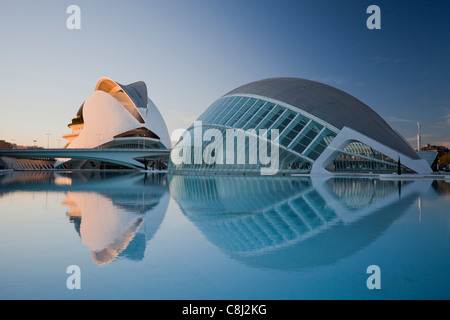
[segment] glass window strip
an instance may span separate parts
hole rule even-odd
[[[268,103],[269,102],[264,102],[264,104],[258,108],[252,108],[251,111],[253,111],[253,114],[249,113],[248,115],[251,117],[243,117],[243,121],[244,122],[240,123],[240,128],[244,129],[248,124],[252,122],[255,117],[257,117],[260,111],[265,108]],[[241,122],[240,120],[239,122]]]
[[[316,160],[320,155],[322,151],[323,153],[323,150],[316,151],[311,149],[310,148],[306,155],[304,156],[306,156],[314,160]]]
[[[270,103],[273,103],[279,105],[288,109],[296,113],[300,114],[305,118],[309,120],[312,120],[321,125],[327,127],[334,132],[337,133],[340,131],[338,128],[336,128],[330,124],[321,119],[316,116],[305,111],[301,107],[296,107],[288,104],[282,101],[279,101],[275,99],[267,98],[263,100],[265,100]],[[252,94],[242,94],[243,96],[252,97],[259,99],[262,99],[262,97],[258,95]]]
[[[255,128],[262,120],[263,119],[260,120],[260,114],[265,112],[267,110],[269,110],[268,111],[263,118],[265,118],[273,109],[276,105],[269,102],[267,102],[251,117],[243,127],[244,131],[245,130],[249,129],[249,126],[253,124]],[[257,123],[253,123],[253,119],[259,120]],[[273,105],[271,106],[270,106],[271,104]],[[271,109],[267,109],[268,108],[269,108]]]
[[[283,113],[279,116],[278,120],[277,120],[269,127],[267,133],[263,136],[267,136],[268,133],[273,129],[279,129],[279,127],[275,127],[275,126],[280,124],[280,120],[282,124],[285,120],[289,119],[289,116],[285,117],[285,115],[290,113],[293,114],[294,114],[292,111],[286,108],[283,109],[285,109]],[[291,124],[299,115],[300,114],[296,114],[290,121],[281,131],[282,132],[278,131],[280,144],[284,136],[283,135],[284,132],[286,132],[286,130]],[[282,144],[285,146],[287,145]]]
[[[238,103],[234,105],[229,114],[227,114],[226,118],[229,118],[223,125],[229,121],[234,117],[235,117],[238,112],[245,106],[250,99],[251,98],[243,97],[243,99],[238,102]]]
[[[279,131],[280,136],[284,131],[290,124],[293,120],[294,116],[292,112],[289,109],[284,115],[280,116],[280,119],[274,124],[272,128],[274,129],[278,129]]]
[[[230,127],[234,127],[235,124],[242,116],[244,114],[254,105],[256,99],[252,98],[246,102],[231,118],[226,124],[226,125]]]
[[[301,117],[300,114],[297,113],[288,125],[280,132],[279,133],[280,138],[284,137],[284,135],[290,132],[289,130],[294,126],[298,118]]]
[[[221,99],[219,104],[216,107],[208,116],[204,118],[203,122],[208,123],[212,123],[212,120],[218,116],[218,114],[222,112],[223,110],[223,106],[229,102],[231,98],[223,98],[225,99]]]
[[[218,108],[219,110],[215,117],[211,122],[213,123],[217,123],[215,122],[222,117],[223,113],[229,110],[228,108],[234,103],[235,103],[236,99],[240,98],[238,97],[232,97],[228,100]]]
[[[300,132],[298,132],[298,133],[292,141],[288,146],[288,148],[292,148],[294,144],[298,142],[297,140],[302,136],[309,127],[310,123],[312,123],[312,121],[313,120],[309,119],[308,123],[304,126]]]
[[[209,108],[208,108],[207,112],[204,113],[199,119],[204,122],[208,120],[213,113],[216,112],[218,104],[216,104],[216,105]]]
[[[358,157],[367,160],[388,165],[397,165],[397,162],[393,160],[391,161],[393,162],[387,162],[389,161],[373,158],[369,157],[359,154],[354,153],[339,149],[336,149],[336,151],[340,152],[340,154],[348,155],[354,157]]]
[[[214,113],[210,118],[210,122],[212,122],[224,111],[225,107],[233,101],[233,98],[230,98],[225,100],[219,105],[218,105]]]
[[[218,105],[223,99],[218,99],[220,100],[217,100],[204,112],[203,113],[198,119],[198,120],[202,120],[206,118],[208,116],[214,111],[215,111]]]
[[[267,102],[263,101],[265,100],[258,99],[240,118],[235,124],[235,128],[243,128],[243,127],[247,122],[249,119],[249,117],[252,117],[252,113],[255,109],[257,111],[253,114],[256,114],[258,110],[264,107]]]
[[[255,128],[256,130],[263,129],[268,129],[263,126],[266,126],[269,122],[270,124],[268,128],[269,128],[279,119],[284,112],[286,112],[285,108],[275,105],[270,112],[266,114],[266,115],[258,124]]]
[[[234,97],[230,97],[230,100],[224,103],[220,108],[221,109],[220,112],[211,119],[210,122],[212,124],[216,123],[217,119],[221,118],[222,114],[226,111],[230,111],[228,109],[229,105],[231,105],[237,98],[241,98],[242,97],[235,96]]]
[[[310,157],[310,152],[314,151],[315,152],[319,154],[320,154],[324,151],[335,136],[335,133],[330,130],[326,128],[325,128],[315,142],[312,142],[311,146],[309,150],[305,150],[305,155],[309,157]],[[328,143],[326,141],[330,140]]]
[[[323,132],[324,132],[326,128],[324,126],[321,130],[310,143],[305,149],[302,153],[302,155],[306,155],[306,153],[311,146],[313,146],[313,144],[317,141],[319,137],[321,137]]]
[[[261,166],[257,164],[249,164],[247,157],[246,158],[246,164],[240,165],[233,164],[227,165],[216,165],[213,166],[204,164],[195,164],[195,151],[191,149],[191,163],[178,166],[175,166],[174,170],[198,171],[199,170],[210,170],[220,172],[233,171],[240,172],[248,172],[252,171],[257,172]],[[280,163],[284,166],[280,168],[280,172],[309,172],[311,168],[311,159],[292,153],[292,150],[287,150],[282,148],[280,151]],[[258,143],[253,140],[248,140],[254,143],[250,147],[246,141],[246,151],[254,149],[256,153],[258,149]],[[213,128],[217,125],[212,125],[210,126],[205,126],[205,128]],[[217,128],[223,133],[224,128]],[[237,153],[235,149],[235,156]]]
[[[283,134],[282,139],[290,140],[288,144],[295,139],[300,132],[306,127],[308,121],[304,121],[304,120],[303,116],[299,115],[302,119],[293,120],[298,123],[295,123],[290,125],[291,128],[287,128]]]
[[[218,117],[215,119],[214,123],[218,124],[222,124],[221,122],[225,120],[223,119],[227,119],[227,117],[232,111],[244,98],[245,97],[237,97],[239,98],[237,101],[235,100],[231,103],[225,108],[223,109],[226,109],[226,113],[224,112]]]
[[[234,123],[235,123],[241,118],[242,114],[238,117],[240,118],[234,118],[236,114],[237,116],[241,110],[245,110],[247,111],[255,104],[257,99],[252,103],[251,102],[249,107],[248,104],[253,98],[249,98],[249,99],[245,101],[245,102],[235,113],[224,125],[225,126],[233,126]],[[233,123],[231,122],[233,119],[235,120]],[[247,110],[244,108],[248,108]],[[243,115],[245,113],[244,111]]]
[[[273,122],[267,129],[268,131],[269,132],[278,121],[280,119],[288,112],[286,108],[280,107],[283,111],[282,112]]]

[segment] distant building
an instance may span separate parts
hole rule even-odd
[[[12,144],[8,142],[7,142],[4,140],[0,140],[0,149],[8,149],[12,147]]]
[[[436,151],[438,152],[438,156],[441,156],[447,153],[449,153],[449,148],[448,148],[445,146],[440,146],[428,144],[425,144],[421,149],[422,151],[429,150]]]
[[[42,149],[42,147],[30,146],[24,146],[11,143],[4,140],[0,140],[0,149],[12,149],[10,148],[17,149]]]

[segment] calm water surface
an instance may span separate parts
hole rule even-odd
[[[160,174],[114,173],[17,172],[0,175],[0,299],[344,299],[450,299],[450,183],[432,180],[396,181],[362,178],[309,178],[207,177],[175,176]],[[81,290],[68,290],[66,268],[75,264],[81,269]],[[368,290],[366,283],[370,264],[379,266],[381,289]]]

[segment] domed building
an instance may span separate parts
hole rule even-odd
[[[82,104],[69,126],[73,131],[62,136],[67,140],[66,149],[96,148],[123,149],[170,149],[171,145],[168,131],[164,120],[156,106],[148,97],[146,84],[141,81],[126,85],[118,83],[108,78],[101,78],[97,83],[94,91]],[[56,163],[56,167],[66,166],[70,163],[70,168],[96,168],[103,164],[94,161],[63,159]],[[115,163],[108,163],[111,168]],[[132,167],[136,167],[136,161]]]
[[[13,149],[1,149],[0,165],[10,169],[18,170],[77,169],[100,170],[106,169],[159,170],[166,170],[171,147],[169,134],[164,120],[154,103],[148,98],[147,87],[145,83],[140,81],[126,85],[121,84],[108,78],[101,78],[96,84],[94,92],[85,100],[68,126],[73,131],[62,136],[68,141],[63,148],[39,148],[19,150]]]
[[[250,173],[259,174],[267,165],[267,161],[254,161],[256,156],[261,156],[266,141],[273,153],[277,151],[275,174],[359,172],[388,173],[396,172],[399,168],[404,172],[427,174],[432,170],[426,161],[420,157],[403,137],[395,131],[373,110],[355,97],[333,87],[318,82],[296,78],[270,78],[246,84],[227,93],[216,101],[189,127],[173,150],[168,172],[177,173],[196,171],[206,174],[241,174]],[[239,132],[243,138],[242,149],[233,142],[239,140]]]

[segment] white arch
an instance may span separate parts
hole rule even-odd
[[[336,155],[343,150],[350,142],[358,141],[367,145],[393,159],[396,160],[400,157],[401,164],[419,174],[430,174],[432,171],[426,160],[422,159],[413,159],[374,140],[348,127],[344,127],[316,160],[313,165],[311,170],[311,174],[333,174],[324,168],[336,157]]]

